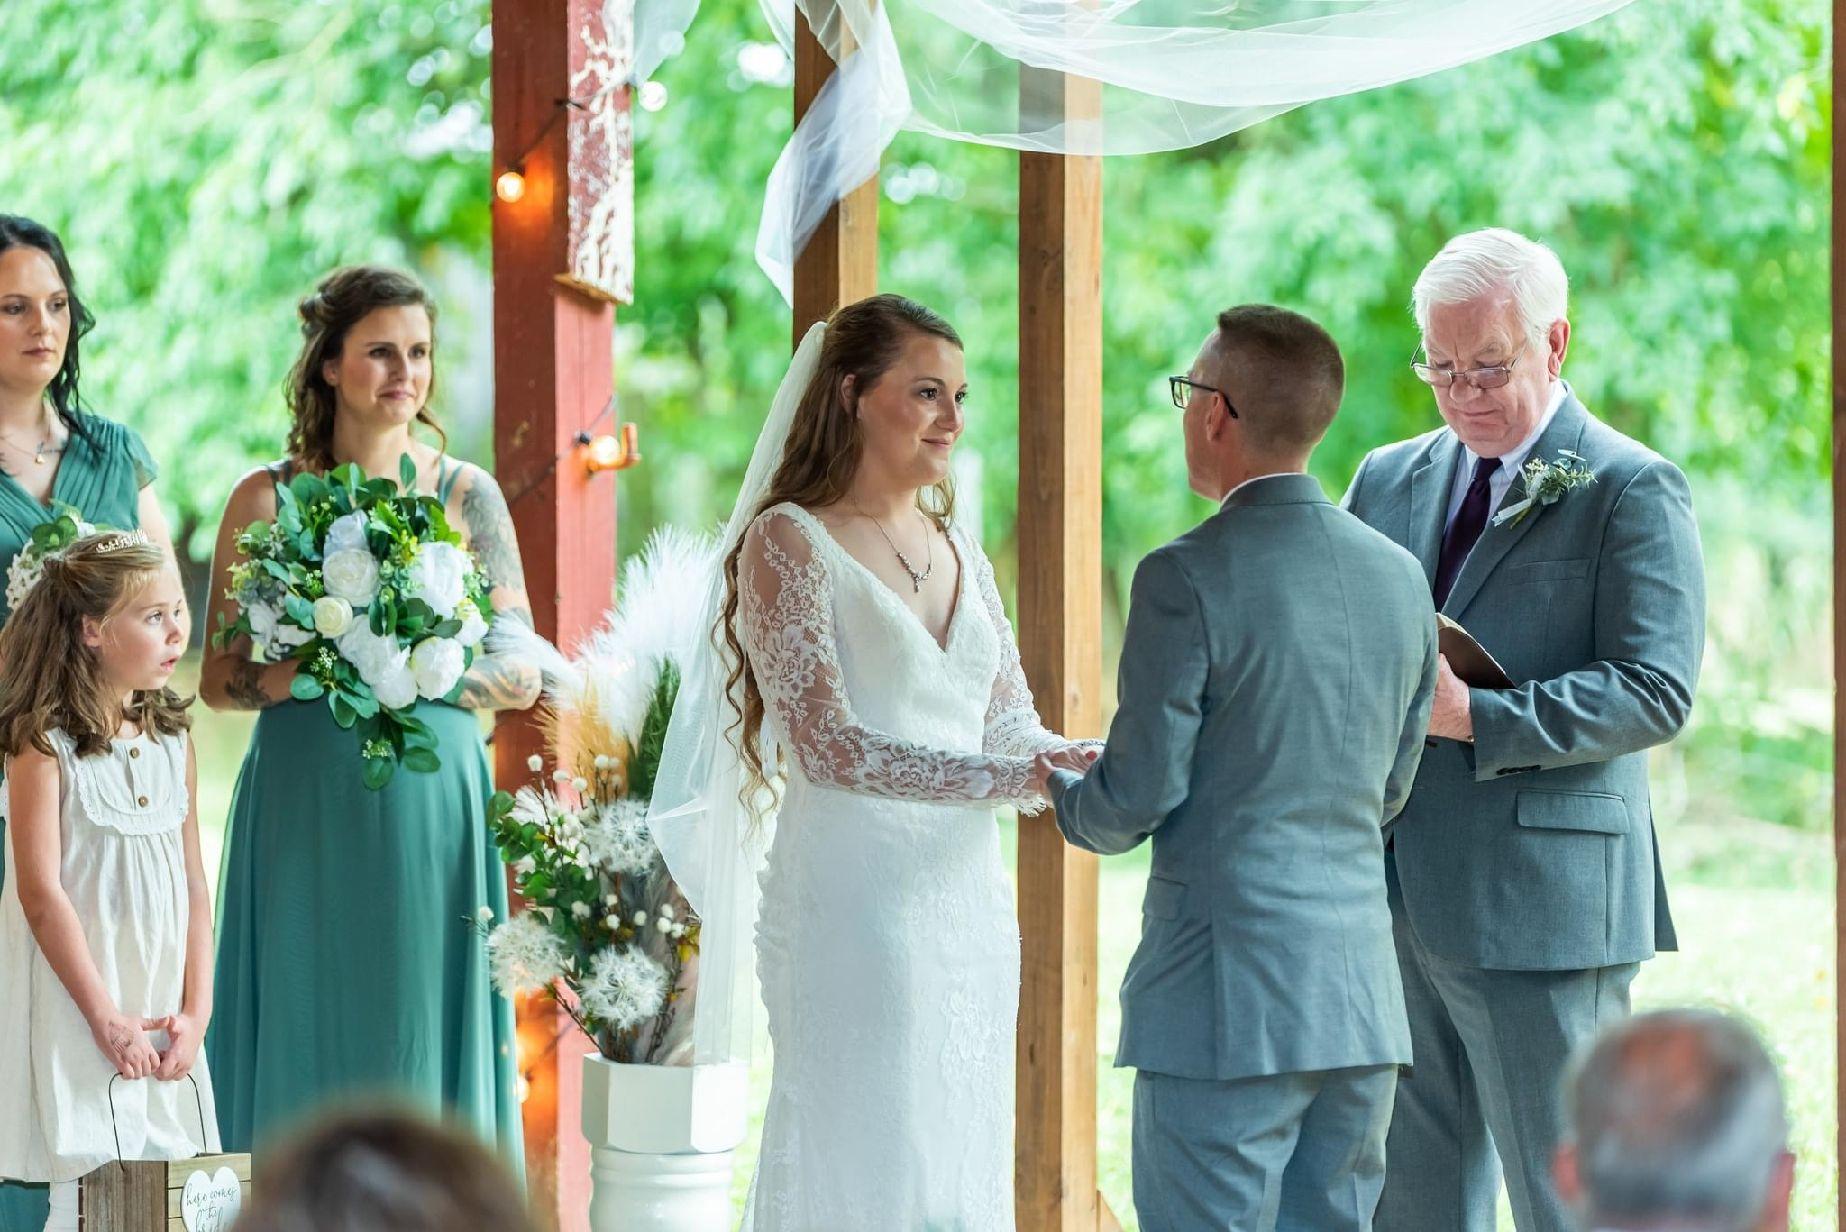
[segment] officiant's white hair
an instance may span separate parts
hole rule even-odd
[[[1575,1143],[1589,1226],[1649,1227],[1666,1226],[1745,1232],[1759,1221],[1778,1161],[1787,1148],[1789,1130],[1781,1084],[1773,1061],[1752,1028],[1735,1018],[1708,1010],[1668,1010],[1637,1016],[1605,1032],[1576,1067],[1565,1089],[1567,1135]]]
[[[1424,268],[1413,287],[1412,307],[1420,332],[1427,336],[1431,306],[1464,303],[1489,294],[1511,295],[1515,302],[1528,336],[1534,343],[1544,338],[1552,323],[1566,316],[1569,283],[1561,261],[1550,247],[1505,228],[1489,228],[1459,235],[1450,240]]]

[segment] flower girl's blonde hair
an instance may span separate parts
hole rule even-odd
[[[120,696],[104,682],[96,655],[82,640],[85,617],[106,625],[146,586],[173,566],[162,549],[139,536],[111,532],[86,536],[45,558],[43,575],[24,597],[0,633],[0,754],[13,757],[31,747],[48,756],[53,753],[48,734],[62,728],[82,757],[106,751],[124,717],[146,730],[172,736],[190,728],[189,703],[169,688],[136,692],[125,715],[119,714]]]

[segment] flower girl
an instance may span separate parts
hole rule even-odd
[[[0,900],[0,1178],[52,1182],[49,1229],[77,1229],[77,1179],[112,1159],[179,1159],[219,1148],[214,1102],[200,1047],[212,1006],[211,920],[193,804],[194,769],[185,704],[167,685],[187,641],[188,623],[179,579],[164,552],[137,533],[89,535],[46,557],[42,575],[0,631],[0,751],[7,755],[0,804],[7,817],[7,877]]]

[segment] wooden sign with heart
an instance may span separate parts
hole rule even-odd
[[[243,1187],[237,1175],[228,1167],[220,1166],[214,1174],[197,1169],[186,1176],[181,1197],[181,1214],[185,1232],[226,1232],[242,1209]]]

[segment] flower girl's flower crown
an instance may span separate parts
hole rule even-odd
[[[33,538],[17,555],[7,570],[6,597],[8,609],[15,609],[44,577],[47,566],[53,562],[62,562],[76,543],[105,529],[84,521],[73,512],[66,512],[34,531]],[[152,542],[143,531],[110,531],[93,549],[96,555],[105,555],[133,547],[146,545]]]

